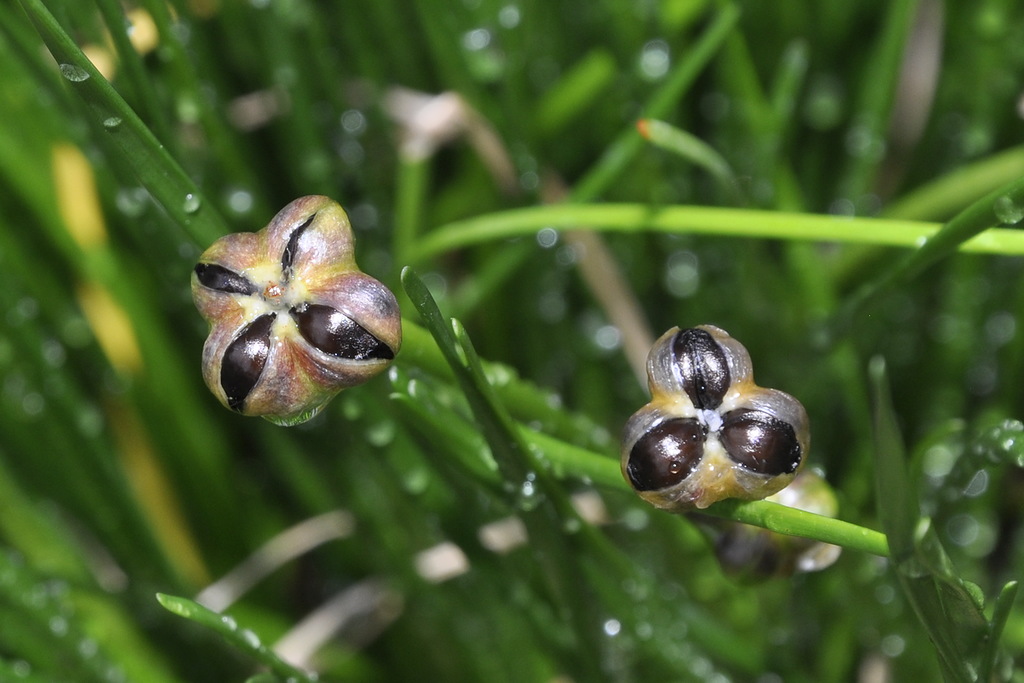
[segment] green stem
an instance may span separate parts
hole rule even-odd
[[[888,545],[884,534],[852,523],[819,515],[768,501],[750,501],[726,500],[713,505],[701,512],[724,519],[760,527],[782,534],[807,538],[881,556],[889,556]],[[541,451],[555,475],[560,478],[582,478],[600,487],[624,490],[628,488],[621,474],[618,460],[568,444],[538,432],[523,428],[521,432],[527,442]]]
[[[425,158],[400,153],[396,192],[395,219],[393,242],[393,250],[394,262],[400,267],[409,262],[415,241],[420,230],[427,192],[429,169]]]
[[[543,227],[568,228],[580,225],[599,231],[624,232],[654,232],[795,240],[826,241],[914,248],[939,231],[939,224],[904,220],[841,217],[825,215],[695,206],[673,206],[659,207],[641,204],[564,204],[532,207],[492,213],[447,224],[429,233],[416,245],[415,261],[423,261],[444,252],[486,242],[531,235]],[[1024,254],[1024,231],[995,228],[975,236],[959,245],[965,251],[1011,255]]]

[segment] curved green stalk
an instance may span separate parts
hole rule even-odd
[[[769,501],[749,501],[727,500],[713,505],[701,512],[724,519],[760,527],[783,534],[804,537],[880,556],[889,556],[888,545],[884,534],[846,521],[826,517]],[[621,474],[618,460],[571,445],[535,431],[522,427],[521,431],[528,443],[539,450],[557,477],[581,478],[601,487],[629,491]]]
[[[617,232],[653,232],[794,240],[825,241],[913,248],[932,238],[940,228],[940,224],[905,220],[842,217],[827,215],[677,205],[661,207],[639,204],[567,204],[532,207],[492,213],[447,224],[426,235],[415,248],[414,260],[423,261],[444,252],[490,241],[532,235],[544,227],[563,228],[585,225],[594,230]],[[1024,233],[1018,230],[994,228],[960,244],[963,251],[1016,255],[1024,254]]]

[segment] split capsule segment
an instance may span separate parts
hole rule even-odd
[[[703,508],[723,498],[760,499],[777,492],[791,481],[805,461],[810,439],[807,415],[799,401],[784,392],[755,385],[750,357],[743,345],[715,326],[702,326],[683,330],[674,327],[657,341],[648,357],[648,381],[653,399],[627,421],[622,446],[622,468],[624,477],[641,497],[658,507],[673,510]]]
[[[229,234],[213,244],[201,257],[192,274],[192,294],[197,307],[211,327],[203,352],[203,376],[209,388],[225,406],[244,415],[260,415],[280,424],[296,424],[312,417],[340,390],[363,382],[384,370],[398,353],[401,343],[401,321],[396,299],[387,287],[359,270],[354,259],[354,240],[347,216],[339,205],[325,196],[308,196],[288,204],[261,232]]]

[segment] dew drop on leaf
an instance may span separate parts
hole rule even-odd
[[[72,64],[64,63],[59,65],[59,69],[64,78],[72,82],[81,82],[90,78],[90,75],[87,71],[80,67]]]
[[[1009,195],[1004,195],[995,200],[993,207],[994,212],[1000,223],[1007,225],[1014,225],[1024,220],[1024,202],[1017,202]]]
[[[182,207],[185,212],[191,214],[197,212],[201,206],[201,200],[199,196],[192,193],[187,193],[184,199]]]
[[[250,646],[254,648],[258,648],[262,645],[260,639],[251,629],[242,629],[239,633],[245,642]]]

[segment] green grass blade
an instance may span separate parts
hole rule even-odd
[[[1018,580],[1006,582],[996,599],[992,618],[988,626],[988,632],[984,650],[978,670],[978,681],[991,681],[991,674],[995,667],[999,651],[1000,640],[1013,607],[1019,587]]]
[[[880,295],[915,278],[929,266],[954,253],[963,245],[989,228],[1002,224],[1011,226],[1024,221],[1024,176],[991,192],[962,211],[935,232],[927,236],[914,251],[886,272],[866,283],[848,299],[833,321],[833,336],[838,336],[852,324],[858,314]],[[1013,230],[1014,238],[1024,236],[1024,232]],[[1009,254],[1014,252],[1007,249],[999,249],[996,253]],[[995,230],[985,233],[991,238]]]
[[[977,593],[956,574],[929,520],[920,516],[915,484],[909,480],[905,453],[889,395],[887,375],[884,360],[877,358],[872,361],[870,369],[875,407],[876,477],[879,512],[892,552],[893,567],[904,593],[934,645],[944,677],[948,683],[967,683],[975,679],[972,669],[980,660],[986,628]]]
[[[652,98],[642,112],[643,118],[661,118],[667,115],[716,53],[737,23],[740,13],[735,5],[729,4],[718,12],[713,21],[686,55],[672,71],[665,83]],[[643,147],[643,141],[638,131],[632,125],[609,145],[599,160],[571,191],[570,196],[573,201],[589,201],[598,197],[622,171]]]
[[[140,182],[172,218],[199,244],[207,244],[226,232],[226,226],[214,207],[204,200],[198,188],[138,116],[93,65],[40,0],[19,0],[59,65],[61,73],[71,88],[88,107],[97,126],[102,126],[113,139],[129,161]]]
[[[707,171],[727,191],[735,191],[735,176],[727,161],[712,147],[696,136],[666,122],[655,119],[642,119],[637,125],[642,136],[656,146],[672,153]]]
[[[240,626],[234,618],[216,613],[193,601],[185,598],[158,593],[156,598],[164,608],[177,615],[195,622],[210,629],[241,652],[245,653],[261,664],[267,666],[282,679],[312,683],[317,679],[305,671],[289,664],[278,657],[271,648],[264,644],[252,630]]]
[[[544,227],[569,228],[583,224],[594,230],[625,233],[648,232],[809,241],[829,241],[847,244],[863,244],[913,248],[936,235],[940,228],[938,224],[914,221],[865,218],[848,218],[826,215],[709,207],[683,206],[656,207],[639,204],[565,204],[561,205],[531,207],[487,214],[447,224],[431,232],[420,241],[416,249],[417,260],[426,260],[449,251],[487,242],[522,236],[531,236]],[[954,245],[943,239],[947,249],[960,248],[966,251],[1017,255],[1024,254],[1024,232],[1006,229],[991,229],[980,235],[965,237]]]
[[[464,331],[455,320],[448,326],[425,285],[409,267],[402,272],[402,284],[449,363],[489,446],[493,457],[530,536],[532,552],[544,572],[550,598],[564,618],[572,622],[579,645],[589,650],[591,656],[573,659],[579,675],[599,675],[600,665],[598,659],[601,648],[595,602],[588,596],[588,589],[576,580],[577,566],[561,533],[567,520],[580,521],[560,486],[540,467],[484,376],[481,362]]]
[[[956,169],[921,186],[889,204],[882,212],[885,218],[930,221],[947,219],[990,192],[992,188],[1002,186],[1024,176],[1024,146],[1017,146]]]

